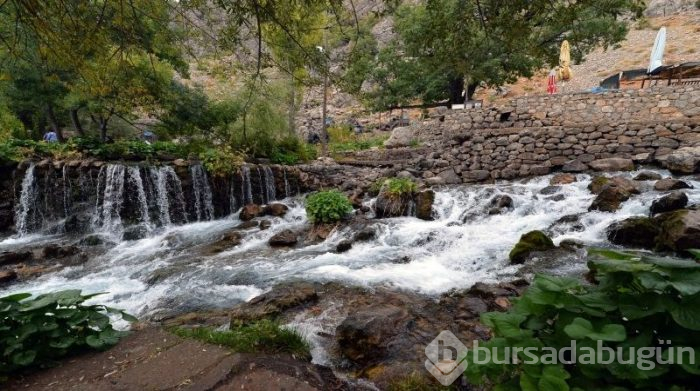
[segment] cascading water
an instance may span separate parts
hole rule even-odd
[[[146,231],[151,231],[153,228],[150,218],[149,213],[148,201],[144,187],[144,182],[142,179],[139,167],[135,166],[129,166],[127,170],[128,174],[128,179],[131,184],[136,190],[136,194],[135,194],[140,218],[138,223],[142,224]]]
[[[32,162],[26,171],[21,184],[21,191],[19,201],[15,213],[15,223],[18,236],[25,236],[34,230],[40,221],[39,210],[39,195],[38,186],[35,175],[35,166]]]
[[[267,203],[269,203],[276,200],[276,196],[275,183],[274,175],[272,169],[268,166],[264,166],[263,169],[264,174],[265,192]]]
[[[125,177],[126,175],[125,165],[109,164],[100,171],[98,182],[96,212],[94,215],[93,226],[99,231],[114,234],[121,233],[123,229],[121,215],[121,211],[124,200]]]
[[[52,273],[12,286],[11,291],[43,292],[71,287],[91,292],[109,291],[100,301],[141,316],[217,308],[229,308],[238,301],[246,300],[277,283],[295,279],[323,281],[339,281],[368,286],[384,285],[436,295],[450,290],[467,288],[476,282],[491,282],[530,274],[532,265],[509,265],[507,254],[523,233],[536,229],[548,231],[556,244],[565,239],[577,239],[588,245],[609,245],[605,231],[611,223],[633,216],[647,215],[651,202],[663,194],[653,190],[653,182],[642,182],[645,190],[622,204],[622,208],[613,214],[587,210],[594,197],[587,188],[591,177],[579,174],[578,182],[558,187],[555,192],[539,193],[549,185],[549,176],[517,182],[452,187],[436,192],[434,221],[424,221],[411,217],[371,220],[376,239],[354,243],[350,250],[341,254],[334,252],[339,241],[353,236],[355,232],[348,227],[332,234],[325,242],[282,250],[273,249],[267,244],[270,237],[286,229],[299,230],[307,223],[302,198],[286,199],[290,210],[285,217],[268,217],[273,225],[265,230],[254,228],[243,231],[243,242],[222,252],[210,252],[211,246],[241,223],[235,216],[220,220],[167,226],[146,238],[116,244],[81,266]],[[119,199],[116,195],[126,176],[124,166],[106,166],[100,176],[104,192],[100,216],[117,218],[107,211],[116,210]],[[541,264],[548,273],[581,273],[585,268],[585,261],[575,257],[556,264]],[[490,201],[499,194],[512,197],[514,207],[497,214],[490,214]],[[696,188],[684,190],[693,204],[700,202],[700,182],[690,177],[684,179]],[[0,243],[0,250],[14,249],[12,240]],[[24,180],[27,197],[33,179],[29,174]],[[171,217],[175,215],[173,209],[175,197],[170,197]],[[24,205],[31,205],[30,197],[25,198]],[[164,169],[162,176],[175,175]],[[632,178],[636,173],[620,174]]]
[[[241,180],[242,184],[241,189],[241,199],[244,205],[249,204],[253,202],[252,192],[252,188],[250,176],[250,168],[244,165],[241,169]]]
[[[212,220],[214,216],[213,198],[207,174],[201,165],[194,165],[189,167],[192,178],[193,193],[195,202],[194,206],[196,219],[199,221],[208,220]]]

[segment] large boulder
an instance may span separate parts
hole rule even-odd
[[[634,163],[631,159],[617,158],[607,158],[595,160],[589,163],[588,164],[590,168],[596,171],[602,171],[606,172],[615,171],[630,171],[634,170]]]
[[[666,178],[658,181],[654,184],[654,189],[658,191],[667,191],[685,189],[689,189],[693,187],[691,185],[683,181],[671,178]]]
[[[614,184],[611,183],[604,186],[589,208],[589,211],[597,210],[605,212],[616,212],[620,207],[621,203],[629,199],[630,197],[630,193],[624,189]]]
[[[638,248],[652,249],[655,245],[655,238],[660,234],[660,229],[654,220],[646,217],[633,217],[625,220],[613,223],[607,230],[607,235],[610,242],[620,245]]]
[[[288,212],[289,208],[285,205],[281,203],[273,203],[264,207],[263,212],[266,215],[277,217],[283,217]]]
[[[658,216],[655,219],[660,226],[661,232],[657,239],[657,250],[664,250],[681,251],[700,248],[700,211],[696,210],[679,210],[673,212],[665,213]]]
[[[617,186],[627,192],[631,194],[639,194],[640,192],[639,184],[636,182],[623,177],[617,176],[610,178],[602,176],[596,176],[591,182],[587,188],[594,194],[600,194],[606,185],[611,184]]]
[[[254,204],[248,204],[243,207],[240,212],[239,217],[242,221],[248,221],[253,219],[263,214],[263,209],[260,205]]]
[[[398,127],[393,130],[389,139],[384,142],[384,146],[389,149],[396,148],[406,147],[410,146],[417,141],[417,128],[411,127]]]
[[[700,168],[700,146],[693,147],[683,147],[676,150],[667,155],[663,159],[659,159],[663,167],[676,174],[692,174],[697,172]]]
[[[662,213],[669,212],[685,208],[688,203],[688,198],[686,194],[680,191],[675,191],[654,201],[653,202],[650,208],[650,214],[654,215]]]
[[[395,336],[404,332],[411,319],[406,309],[389,304],[380,303],[364,308],[350,314],[336,329],[336,339],[341,352],[345,357],[358,364],[365,364],[382,358],[386,353],[387,349]]]
[[[280,232],[271,237],[268,242],[270,246],[277,247],[290,247],[296,245],[298,241],[298,233],[294,231],[288,229]]]
[[[398,217],[411,215],[415,206],[414,195],[413,193],[394,194],[388,192],[388,187],[384,185],[375,201],[374,207],[375,215],[378,218]]]
[[[509,255],[510,262],[514,264],[520,264],[526,261],[529,256],[534,252],[550,250],[556,248],[555,247],[552,241],[544,232],[535,230],[522,235],[519,241],[511,251]]]
[[[415,198],[416,208],[416,217],[423,220],[433,220],[433,206],[435,198],[435,192],[432,190],[425,190],[418,193]]]

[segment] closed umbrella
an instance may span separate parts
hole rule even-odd
[[[567,81],[571,79],[573,75],[572,71],[570,67],[571,66],[570,45],[568,41],[564,40],[562,43],[561,47],[559,65],[558,73],[559,79]]]
[[[555,94],[557,91],[557,87],[556,83],[557,73],[555,70],[552,70],[549,75],[548,78],[547,92],[550,94]]]

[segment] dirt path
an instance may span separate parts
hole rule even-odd
[[[224,348],[191,340],[185,340],[158,328],[147,328],[135,332],[121,341],[116,347],[104,352],[89,353],[66,360],[60,366],[13,379],[8,384],[0,384],[0,389],[19,390],[83,390],[87,391],[116,390],[257,390],[261,391],[292,390],[310,391],[319,390],[347,390],[349,386],[334,376],[330,370],[297,360],[288,355],[238,354]]]

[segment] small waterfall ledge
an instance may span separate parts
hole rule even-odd
[[[159,228],[199,221],[208,221],[228,216],[248,203],[265,204],[298,194],[303,187],[297,169],[287,166],[246,164],[237,171],[224,175],[212,175],[197,161],[175,164],[158,164],[90,161],[44,161],[39,162],[27,161],[16,165],[0,167],[0,234],[15,234],[20,237],[36,233],[81,233],[92,232],[118,236],[142,237]]]

